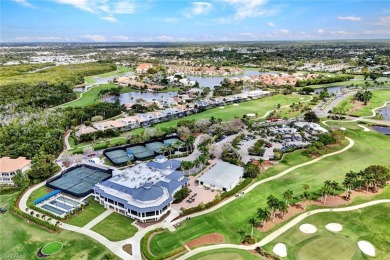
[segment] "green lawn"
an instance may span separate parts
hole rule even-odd
[[[49,255],[54,254],[58,252],[62,249],[63,245],[61,242],[55,241],[57,242],[52,242],[48,244],[47,244],[42,248],[41,252],[46,255]]]
[[[386,90],[373,90],[372,93],[372,98],[368,104],[361,109],[357,111],[352,113],[352,115],[361,116],[371,116],[372,114],[372,109],[379,107],[381,107],[386,101],[390,101],[390,89]]]
[[[102,235],[111,241],[118,241],[126,239],[131,237],[139,230],[134,226],[130,224],[134,221],[133,220],[120,214],[114,212],[93,227],[92,226],[92,230]]]
[[[124,74],[128,72],[133,71],[133,70],[134,69],[119,65],[118,65],[116,71],[113,71],[97,75],[85,77],[85,82],[90,84],[95,83],[95,82],[94,78],[96,77],[101,78],[114,76]]]
[[[289,230],[264,247],[270,253],[276,243],[286,243],[288,256],[284,259],[333,259],[337,260],[350,259],[369,259],[360,250],[357,245],[357,241],[365,240],[373,244],[376,249],[377,255],[377,259],[390,259],[390,232],[388,215],[384,212],[390,212],[390,203],[372,206],[354,211],[346,212],[320,213],[307,218],[299,224]],[[299,226],[304,223],[309,223],[315,225],[319,231],[313,234],[304,234],[299,230]],[[343,230],[337,233],[330,232],[324,227],[329,223],[339,223],[343,226]]]
[[[104,207],[97,202],[93,200],[87,207],[80,212],[77,213],[77,215],[72,216],[69,220],[65,221],[69,224],[77,226],[82,227],[101,214],[106,210]]]
[[[258,260],[260,256],[256,256],[252,254],[247,251],[243,250],[230,248],[225,248],[227,249],[218,249],[200,253],[187,259],[188,260],[212,260],[216,259],[233,260]]]
[[[40,248],[51,242],[57,241],[63,243],[63,247],[61,251],[52,256],[50,256],[46,259],[102,259],[104,254],[115,255],[104,246],[87,236],[77,233],[64,230],[58,233],[51,233],[44,229],[31,223],[27,223],[24,219],[14,215],[10,210],[4,214],[0,214],[0,255],[4,256],[8,255],[13,256],[17,255],[19,258],[28,259],[37,259],[36,254]],[[14,195],[2,195],[0,198],[0,205],[4,206],[7,204],[11,205]]]
[[[160,254],[164,251],[170,251],[188,241],[203,235],[216,232],[223,234],[227,243],[239,243],[240,238],[237,232],[240,228],[250,233],[250,226],[248,223],[248,219],[255,216],[257,208],[262,207],[266,207],[266,198],[271,194],[282,200],[282,193],[290,188],[296,196],[303,192],[302,188],[303,184],[310,184],[310,191],[319,190],[325,180],[331,179],[341,183],[344,178],[346,172],[350,170],[358,171],[372,164],[379,164],[390,167],[390,162],[388,159],[388,155],[390,144],[390,138],[374,132],[365,132],[361,130],[347,130],[348,136],[355,140],[355,145],[346,152],[326,158],[314,164],[299,168],[278,179],[258,186],[245,196],[230,203],[211,213],[183,222],[176,232],[171,232],[167,231],[154,237],[151,242],[151,247],[152,253],[156,255]],[[264,174],[271,175],[278,173],[288,166],[296,165],[300,160],[297,152],[285,157],[286,164],[280,167],[280,170],[271,169]],[[264,237],[266,233],[255,230],[254,235],[258,240]],[[275,228],[282,225],[278,224]]]
[[[73,101],[69,103],[63,105],[63,107],[68,107],[83,106],[95,104],[100,102],[100,98],[98,96],[100,91],[103,90],[118,87],[114,84],[102,84],[91,88],[88,91],[83,93],[81,98]]]
[[[32,203],[35,201],[35,200],[40,198],[49,193],[53,190],[45,186],[43,186],[33,192],[31,194],[27,201],[27,206],[30,207],[35,204]]]
[[[317,88],[325,88],[339,86],[345,87],[346,86],[351,86],[351,84],[354,84],[356,86],[365,86],[365,81],[363,76],[361,75],[354,75],[355,78],[349,81],[340,82],[336,82],[327,84],[309,85],[308,87]],[[383,82],[388,81],[388,78],[384,77],[381,77],[377,79],[377,82]],[[372,87],[374,83],[374,81],[369,78],[367,78],[367,82],[371,84]]]

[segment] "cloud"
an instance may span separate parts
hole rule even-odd
[[[390,25],[390,16],[385,16],[387,17],[380,17],[377,23],[375,23],[375,25],[379,25],[388,26]]]
[[[192,7],[184,11],[184,16],[188,18],[189,18],[193,16],[202,15],[206,14],[213,8],[213,4],[212,4],[208,2],[192,2]]]
[[[116,35],[118,36],[113,36],[112,39],[117,41],[121,41],[123,42],[131,40],[128,36],[120,35]]]
[[[272,27],[276,27],[276,25],[272,22],[268,22],[268,26]]]
[[[61,4],[70,5],[78,9],[89,12],[94,14],[105,15],[102,17],[113,17],[114,14],[131,14],[135,12],[135,5],[133,0],[128,0],[114,1],[110,2],[110,0],[54,0],[56,3]],[[108,18],[107,21],[113,22],[114,18]]]
[[[23,6],[26,7],[35,9],[37,7],[33,5],[26,0],[11,0],[14,2],[18,3],[18,4]]]
[[[276,30],[275,33],[278,34],[289,34],[289,30],[287,29],[278,29],[280,30]]]
[[[268,16],[273,15],[279,12],[279,8],[266,8],[264,7],[268,1],[269,0],[224,0],[224,2],[232,6],[235,10],[234,18],[238,20],[252,17],[263,16]]]
[[[355,16],[339,16],[336,18],[340,20],[355,21],[361,21],[362,19],[361,17]]]
[[[168,17],[164,18],[159,18],[153,19],[156,21],[167,23],[176,23],[181,19],[174,17]]]
[[[321,34],[325,32],[325,30],[323,29],[319,29],[315,31],[320,34]]]
[[[91,41],[98,42],[106,42],[107,40],[105,36],[100,35],[96,35],[86,34],[87,35],[82,35],[84,36],[80,37]]]
[[[114,23],[118,22],[118,21],[115,17],[111,16],[103,16],[105,17],[101,17],[101,19]]]

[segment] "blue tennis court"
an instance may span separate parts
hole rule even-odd
[[[65,204],[59,201],[55,200],[51,201],[50,204],[51,204],[58,207],[65,209],[67,211],[71,210],[74,207]]]
[[[42,208],[52,212],[58,215],[61,215],[65,213],[65,211],[63,211],[52,206],[47,204],[44,205],[40,207],[42,207]]]

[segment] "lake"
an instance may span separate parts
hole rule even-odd
[[[384,119],[385,120],[389,120],[390,122],[390,103],[389,105],[388,103],[386,107],[379,110],[378,109],[378,113],[382,115]]]
[[[140,92],[131,92],[122,94],[118,97],[110,97],[104,100],[106,102],[115,102],[118,98],[121,104],[131,103],[135,103],[137,99],[141,98],[145,100],[146,101],[153,101],[158,100],[158,101],[175,96],[179,93],[175,92],[165,92],[161,93],[147,92],[142,92],[138,91]]]
[[[261,72],[261,73],[257,70],[244,70],[244,73],[239,75],[229,76],[219,76],[215,77],[211,76],[188,76],[189,79],[195,81],[199,82],[200,87],[210,87],[212,90],[216,85],[220,85],[221,81],[223,81],[225,77],[226,78],[241,78],[247,76],[251,77],[250,76],[266,74],[270,74],[270,72]]]
[[[386,135],[390,135],[390,127],[374,126],[371,127],[371,128],[378,132]]]

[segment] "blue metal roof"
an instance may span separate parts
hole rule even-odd
[[[185,175],[181,172],[179,171],[175,171],[170,174],[165,177],[168,178],[170,180],[175,181],[173,180],[177,181]]]
[[[144,187],[141,187],[135,190],[132,196],[133,196],[133,198],[139,201],[144,201],[144,202],[148,201],[152,201],[156,200],[161,197],[164,193],[162,188],[159,186],[152,186],[148,188]]]
[[[60,190],[55,190],[51,192],[38,199],[34,201],[34,204],[38,204],[43,201],[61,192]]]
[[[151,161],[147,163],[147,166],[153,168],[161,170],[168,169],[166,168],[171,167],[171,169],[175,170],[180,167],[181,162],[177,160],[167,160],[166,162],[160,163],[155,161]]]

